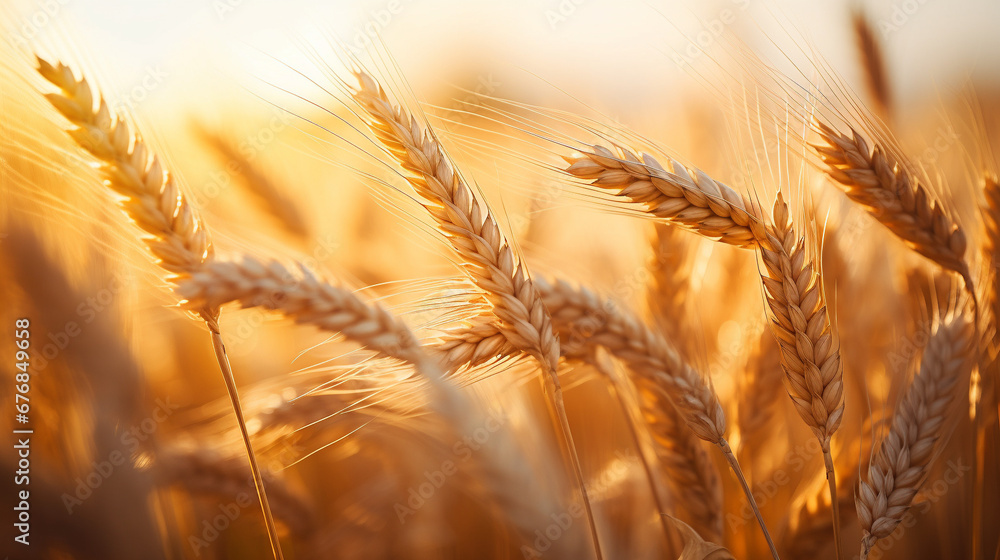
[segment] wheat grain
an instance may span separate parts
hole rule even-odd
[[[873,546],[881,539],[888,537],[899,524],[919,490],[939,446],[939,440],[945,432],[959,381],[969,372],[974,344],[973,322],[959,311],[954,311],[937,323],[924,351],[919,370],[893,414],[891,427],[868,470],[867,480],[862,480],[857,498],[857,510],[864,534],[861,545],[861,558],[867,558]]]
[[[589,153],[579,153],[565,158],[569,165],[564,171],[579,179],[590,181],[591,185],[639,204],[651,215],[700,234],[705,237],[741,247],[750,247],[756,242],[752,230],[761,221],[759,208],[728,186],[711,178],[700,170],[686,168],[675,161],[669,160],[669,167],[664,167],[652,156],[646,153],[641,154],[641,159],[630,150],[623,147],[608,148],[596,144]]]

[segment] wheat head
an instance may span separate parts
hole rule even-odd
[[[68,132],[77,144],[96,158],[107,186],[123,197],[121,204],[124,211],[146,234],[144,241],[163,268],[179,276],[189,275],[211,258],[213,252],[209,236],[198,214],[185,197],[170,174],[137,134],[133,133],[122,116],[112,112],[101,95],[93,90],[85,78],[77,80],[69,67],[59,62],[54,65],[36,56],[39,73],[60,91],[45,95],[53,106],[76,127]]]
[[[861,557],[866,558],[878,540],[888,537],[899,524],[920,488],[945,432],[956,392],[956,387],[971,365],[974,343],[973,322],[961,312],[953,311],[936,325],[924,351],[919,370],[893,414],[891,427],[868,470],[868,478],[861,482],[857,498],[857,510],[863,532]]]
[[[368,115],[368,126],[408,173],[407,180],[422,199],[424,205],[463,260],[463,266],[490,303],[502,326],[502,332],[518,348],[535,356],[553,372],[557,369],[559,354],[558,342],[553,334],[550,320],[526,270],[513,251],[488,208],[484,205],[454,167],[432,130],[423,128],[418,120],[401,107],[394,105],[380,85],[367,73],[357,71],[359,86],[354,92],[354,99]]]
[[[960,226],[947,211],[942,202],[936,199],[889,150],[877,144],[872,150],[860,134],[852,129],[852,136],[844,135],[822,122],[816,122],[815,127],[826,144],[813,146],[827,167],[827,174],[842,186],[848,197],[860,205],[912,249],[946,269],[960,274],[971,290],[971,280],[968,267],[964,260],[967,244],[966,235]]]
[[[700,170],[687,168],[673,160],[668,160],[670,167],[665,167],[649,154],[641,153],[641,159],[628,149],[617,146],[613,149],[594,144],[590,153],[578,153],[565,158],[569,165],[564,171],[578,179],[587,180],[593,186],[640,204],[651,215],[695,232],[705,237],[741,247],[750,247],[756,244],[751,225],[761,222],[759,207],[726,185],[713,179]]]

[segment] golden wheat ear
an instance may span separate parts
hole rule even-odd
[[[543,369],[543,380],[551,415],[560,433],[560,439],[573,470],[586,512],[596,554],[602,559],[597,527],[565,408],[561,384],[558,377],[559,342],[553,333],[550,317],[525,267],[506,238],[490,209],[462,176],[429,126],[424,125],[404,107],[395,105],[377,81],[366,72],[359,70],[354,73],[359,83],[352,93],[354,100],[365,114],[368,127],[406,173],[405,178],[462,260],[462,267],[488,300],[501,326],[501,332],[514,347],[537,358]]]
[[[198,214],[156,154],[130,128],[123,116],[111,111],[104,99],[84,78],[76,79],[72,69],[61,63],[52,64],[37,56],[38,73],[60,91],[44,95],[50,102],[74,127],[67,132],[75,142],[97,160],[105,185],[122,197],[119,203],[125,213],[144,233],[143,240],[161,267],[169,273],[168,279],[175,282],[191,276],[212,261],[214,253],[207,230]],[[219,313],[217,307],[202,307],[192,310],[203,318],[211,333],[214,349],[241,432],[254,478],[274,556],[280,560],[283,555],[261,475],[245,423],[237,389],[218,325]]]
[[[867,480],[862,480],[857,497],[857,510],[864,534],[861,544],[861,558],[866,559],[877,542],[889,536],[899,524],[912,503],[927,475],[931,464],[942,444],[940,440],[947,432],[952,405],[962,386],[963,377],[969,373],[975,346],[973,322],[962,310],[954,310],[936,324],[922,356],[919,370],[893,414],[891,428],[881,443],[867,474]]]

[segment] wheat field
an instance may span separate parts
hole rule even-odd
[[[87,0],[8,1],[0,6],[0,314],[4,323],[0,369],[5,557],[57,559],[352,558],[755,559],[1000,558],[1000,274],[1000,88],[983,24],[930,2],[838,3],[804,12],[794,2],[616,3],[352,2],[133,6]],[[988,3],[969,0],[968,9],[999,14]],[[927,58],[916,37],[941,54]]]

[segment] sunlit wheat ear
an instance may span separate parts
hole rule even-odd
[[[578,153],[565,158],[569,165],[564,171],[577,178],[588,181],[591,185],[641,205],[651,215],[698,233],[705,237],[741,247],[754,246],[753,226],[762,222],[759,209],[750,201],[723,183],[714,180],[699,170],[690,170],[673,160],[668,160],[669,166],[665,167],[649,154],[643,153],[641,159],[628,149],[621,147],[609,148],[595,144],[590,153]]]
[[[102,95],[91,88],[85,79],[77,80],[70,68],[60,63],[53,65],[36,56],[39,74],[60,89],[59,93],[45,94],[51,104],[76,127],[68,132],[79,146],[96,158],[107,186],[124,197],[121,203],[123,210],[146,234],[144,240],[162,268],[171,273],[174,281],[190,276],[212,260],[213,250],[208,234],[199,217],[155,154],[148,149],[140,137],[132,133],[123,117],[110,111]],[[279,560],[283,556],[260,472],[244,421],[235,382],[218,327],[218,309],[213,307],[191,309],[204,319],[211,332],[214,348],[242,434],[274,555]]]
[[[553,335],[549,318],[525,268],[513,251],[491,213],[454,167],[433,133],[401,107],[395,106],[375,80],[365,72],[358,72],[359,87],[354,93],[354,100],[368,113],[368,126],[408,173],[406,178],[459,255],[464,259],[463,267],[490,302],[503,327],[503,332],[516,347],[535,356],[553,371],[557,368],[559,353],[558,341]]]
[[[509,244],[488,207],[461,176],[431,130],[402,107],[394,105],[380,85],[366,72],[356,71],[359,87],[353,93],[355,101],[367,115],[367,125],[406,172],[406,179],[457,253],[467,274],[484,293],[500,323],[501,331],[515,347],[537,358],[542,365],[549,407],[558,428],[581,493],[597,557],[602,558],[597,528],[566,412],[558,374],[559,344],[553,333],[550,318],[525,268]]]
[[[771,330],[779,344],[788,393],[798,413],[818,438],[824,454],[834,516],[835,540],[839,557],[839,506],[833,461],[830,449],[831,438],[841,423],[844,409],[843,370],[837,339],[824,302],[823,289],[818,273],[807,254],[804,236],[799,238],[793,229],[787,204],[779,192],[772,211],[772,225],[758,232],[761,257],[767,271],[762,278],[771,318]]]
[[[734,471],[765,535],[775,559],[778,555],[736,458],[725,437],[726,418],[714,388],[696,370],[683,360],[674,348],[657,333],[636,317],[585,288],[576,288],[563,281],[551,283],[539,278],[535,284],[552,316],[553,324],[563,341],[561,348],[563,355],[569,358],[586,357],[594,345],[605,347],[612,355],[624,362],[636,377],[643,381],[651,383],[668,397],[687,426],[698,437],[719,447]],[[483,339],[484,331],[476,331],[473,342]]]
[[[939,439],[946,433],[951,404],[961,391],[961,381],[969,371],[974,345],[974,331],[972,321],[960,311],[954,311],[935,326],[923,354],[919,370],[893,414],[892,425],[869,468],[867,480],[862,480],[857,498],[857,510],[864,534],[861,544],[861,558],[865,559],[879,540],[888,537],[899,524],[915,497],[940,446]]]
[[[208,264],[199,272],[179,284],[178,293],[186,299],[185,305],[194,308],[208,305],[218,307],[234,301],[243,307],[259,307],[279,312],[297,323],[336,333],[375,352],[413,365],[433,391],[433,406],[454,428],[459,438],[468,436],[484,425],[485,420],[460,391],[445,381],[441,368],[424,350],[407,326],[378,304],[364,301],[351,290],[323,281],[303,266],[295,273],[277,262],[265,263],[248,255],[237,261],[216,261]],[[535,531],[549,524],[548,512],[539,510],[540,496],[526,494],[522,490],[531,486],[532,473],[524,468],[526,461],[514,452],[519,448],[505,429],[491,436],[491,445],[482,446],[482,457],[476,462],[490,501],[498,506],[526,543],[532,543]]]
[[[177,289],[179,295],[185,299],[184,306],[195,309],[206,306],[218,308],[227,303],[236,302],[243,307],[261,307],[280,312],[299,323],[312,325],[324,330],[335,332],[378,353],[420,366],[434,367],[426,358],[424,353],[409,329],[382,307],[362,300],[351,290],[322,281],[305,268],[296,273],[277,262],[265,263],[253,257],[245,256],[237,261],[214,261],[206,264],[202,270],[181,281]]]
[[[853,130],[850,137],[821,122],[814,122],[814,127],[826,144],[813,146],[826,165],[828,175],[841,185],[848,197],[863,207],[912,249],[946,269],[960,274],[970,290],[973,286],[968,266],[964,259],[967,243],[966,235],[941,202],[932,195],[888,149],[877,144],[872,150],[860,134]]]
[[[807,254],[804,237],[798,237],[792,227],[787,205],[779,193],[774,206],[773,224],[760,239],[761,255],[767,273],[762,278],[771,314],[771,329],[780,346],[782,363],[788,383],[788,391],[799,414],[826,447],[841,421],[844,407],[841,359],[838,346],[824,301],[820,278]]]
[[[147,234],[144,240],[161,267],[177,275],[188,275],[199,268],[213,253],[208,233],[199,217],[157,156],[148,149],[140,137],[131,132],[127,123],[121,116],[112,112],[101,95],[93,90],[85,78],[77,80],[70,68],[59,62],[54,65],[37,57],[39,73],[59,89],[58,93],[45,94],[53,106],[75,126],[69,133],[76,143],[96,158],[107,186],[123,197],[120,203],[127,215]]]

